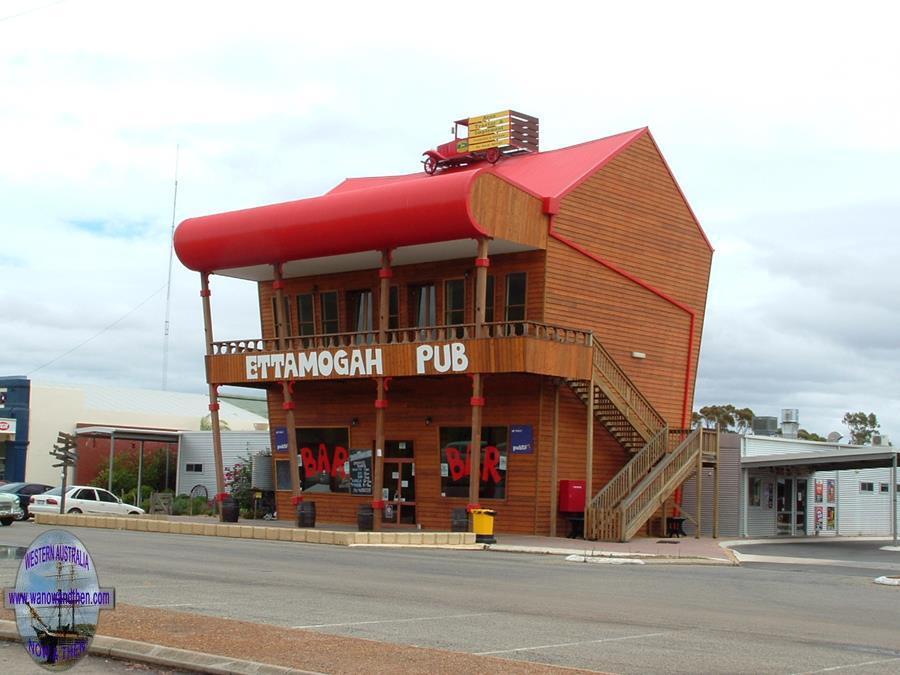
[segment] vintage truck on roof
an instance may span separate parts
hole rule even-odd
[[[424,153],[423,163],[425,172],[432,176],[437,170],[467,165],[479,161],[495,163],[502,157],[527,152],[537,152],[539,148],[539,122],[537,118],[511,110],[504,111],[457,120],[453,127],[454,139]]]

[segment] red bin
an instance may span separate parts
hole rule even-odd
[[[586,482],[583,480],[559,480],[559,489],[558,510],[562,512],[577,513],[584,512],[585,508],[585,500]]]

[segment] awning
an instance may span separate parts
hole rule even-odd
[[[179,438],[180,432],[173,430],[142,429],[131,427],[92,426],[76,428],[75,432],[76,436],[99,436],[110,437],[114,435],[116,439],[123,440],[137,440],[167,442],[178,442]]]
[[[896,448],[863,447],[850,449],[831,449],[814,452],[791,454],[776,454],[741,457],[742,468],[797,467],[803,467],[811,472],[818,471],[891,467],[896,458],[900,460],[900,451]]]

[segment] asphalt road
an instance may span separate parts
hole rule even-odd
[[[873,575],[753,567],[653,566],[617,566],[568,563],[558,557],[479,551],[372,549],[224,539],[77,528],[72,531],[86,544],[95,560],[102,585],[115,585],[119,602],[263,622],[335,634],[621,673],[702,673],[900,672],[900,589],[872,584]],[[4,529],[2,544],[27,545],[44,527],[28,523]],[[12,586],[18,561],[0,559],[0,585]]]
[[[745,556],[741,563],[746,567],[808,572],[815,570],[821,574],[861,576],[871,578],[883,575],[888,576],[900,576],[900,551],[883,550],[893,543],[889,540],[863,541],[825,539],[821,541],[783,542],[733,546],[733,550]]]

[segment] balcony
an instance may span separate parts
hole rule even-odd
[[[378,331],[356,332],[286,337],[280,340],[259,338],[213,342],[211,355],[206,358],[209,384],[253,385],[286,380],[319,379],[345,379],[373,377],[400,377],[424,375],[455,375],[471,373],[530,373],[572,379],[589,379],[592,365],[592,336],[590,332],[529,321],[486,323],[477,338],[475,324],[464,324],[387,330],[382,341]]]

